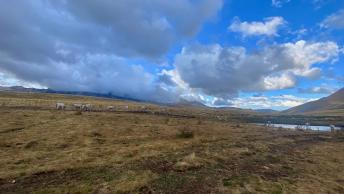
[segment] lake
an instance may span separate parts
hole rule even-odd
[[[301,125],[285,124],[270,124],[271,127],[279,128],[280,127],[286,129],[295,129],[299,126]],[[331,130],[330,126],[322,126],[310,125],[306,127],[311,130],[322,131],[331,131]],[[262,123],[257,123],[255,124],[262,125],[266,125]],[[338,127],[336,127],[336,129],[341,129]],[[305,127],[304,125],[301,127]]]

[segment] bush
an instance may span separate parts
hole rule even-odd
[[[82,115],[82,111],[81,110],[77,110],[75,113],[75,115]]]
[[[197,123],[198,125],[202,125],[202,120],[200,119],[198,119]]]
[[[194,136],[194,132],[190,130],[184,129],[182,131],[181,129],[177,135],[178,138],[193,138]]]
[[[95,137],[101,137],[102,135],[102,134],[96,131],[91,131],[90,134],[90,136]]]
[[[32,148],[38,145],[38,142],[36,141],[31,141],[27,143],[24,147],[27,149]]]

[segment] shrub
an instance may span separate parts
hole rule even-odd
[[[36,141],[31,141],[27,143],[24,147],[27,149],[32,148],[38,145],[38,142]]]
[[[198,119],[197,124],[200,125],[202,124],[202,120],[200,119]]]
[[[81,110],[77,110],[75,113],[75,115],[82,115],[82,111]]]
[[[91,131],[90,135],[94,137],[100,137],[103,135],[101,134],[100,133],[95,131]]]
[[[194,132],[190,130],[184,129],[182,130],[180,130],[177,135],[177,137],[182,138],[193,138],[194,136]]]

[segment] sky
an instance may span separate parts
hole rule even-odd
[[[152,0],[59,0],[0,0],[0,86],[20,86],[69,91],[86,91],[112,94],[118,96],[162,103],[176,103],[181,100],[196,101],[212,107],[220,107],[227,106],[243,108],[284,110],[328,95],[343,87],[344,83],[344,0]]]

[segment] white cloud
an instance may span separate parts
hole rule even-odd
[[[331,0],[312,0],[311,2],[313,5],[315,10],[321,9],[323,6],[333,1]]]
[[[200,93],[195,93],[183,96],[184,99],[191,101],[196,101],[207,105],[213,107],[232,107],[248,109],[265,109],[284,110],[296,106],[312,101],[317,100],[317,98],[303,98],[292,95],[265,96],[257,96],[237,97],[229,99],[208,96],[204,94]]]
[[[337,56],[340,51],[340,49],[337,43],[331,41],[323,42],[308,43],[304,40],[300,40],[295,43],[288,43],[284,44],[284,48],[286,49],[286,53],[293,59],[295,64],[298,64],[304,67],[308,67],[312,64],[317,63],[321,63],[327,61],[335,56]]]
[[[282,75],[276,76],[267,76],[264,78],[264,88],[267,90],[272,90],[283,89],[293,87],[296,83],[295,77],[291,74],[285,73],[280,74]]]
[[[339,88],[335,88],[327,85],[323,85],[314,87],[306,88],[299,88],[298,91],[299,93],[314,94],[330,94],[336,91]]]
[[[117,96],[132,98],[143,100],[149,100],[159,102],[171,102],[176,101],[178,96],[174,96],[174,92],[166,91],[161,88],[155,79],[155,75],[146,71],[140,64],[132,64],[127,59],[113,55],[93,54],[78,55],[78,60],[73,65],[63,62],[54,62],[53,60],[49,66],[33,64],[25,64],[30,66],[30,68],[21,68],[24,64],[20,62],[12,61],[8,58],[0,58],[0,63],[3,62],[9,64],[9,70],[16,70],[15,78],[9,77],[10,73],[9,71],[5,71],[5,77],[0,80],[0,85],[2,80],[2,85],[8,85],[11,83],[10,85],[17,85],[28,86],[28,83],[39,83],[39,84],[56,90],[69,91],[89,91],[103,93],[111,93]],[[24,81],[26,80],[36,80],[36,82]]]
[[[237,18],[235,18],[231,25],[227,28],[230,30],[234,32],[238,32],[243,34],[244,37],[249,36],[256,36],[260,35],[273,36],[278,36],[278,32],[279,28],[285,24],[286,24],[286,21],[281,17],[268,17],[270,18],[265,18],[263,22],[254,21],[252,22],[242,22]]]
[[[321,8],[326,4],[331,2],[333,0],[307,0],[307,3],[311,3],[314,7],[315,10],[317,10]],[[279,8],[283,7],[283,5],[288,3],[292,1],[290,0],[271,0],[271,5],[274,7]]]
[[[331,15],[330,15],[323,20],[321,24],[321,27],[328,28],[339,29],[343,29],[344,27],[344,9],[342,9],[335,13]]]
[[[232,105],[232,106],[240,108],[261,109],[268,109],[283,110],[296,106],[312,101],[317,100],[314,98],[310,99],[297,97],[292,95],[282,95],[278,96],[274,96],[268,97],[264,96],[256,97],[248,97],[236,98],[232,100],[231,99]]]
[[[22,86],[28,88],[34,88],[41,89],[45,89],[46,87],[41,85],[41,84],[30,82],[29,82],[19,79],[7,72],[1,72],[1,69],[0,71],[0,86],[8,87],[15,86]]]
[[[224,99],[230,99],[236,96],[240,92],[248,92],[274,90],[294,87],[297,83],[297,77],[303,77],[315,79],[320,73],[320,69],[313,66],[316,64],[330,62],[339,56],[339,46],[333,42],[307,42],[303,40],[293,43],[278,44],[262,48],[260,51],[253,53],[248,53],[244,47],[223,47],[219,45],[196,45],[184,47],[181,53],[176,55],[174,65],[175,69],[170,72],[167,76],[171,82],[175,83],[176,86],[186,93],[199,94],[211,96]]]
[[[290,0],[272,0],[272,6],[277,7],[279,8],[283,6],[283,4],[290,2]]]
[[[295,40],[299,40],[306,36],[306,35],[310,33],[309,32],[308,30],[304,28],[301,28],[293,31],[289,31],[290,34],[294,36],[295,36]]]

